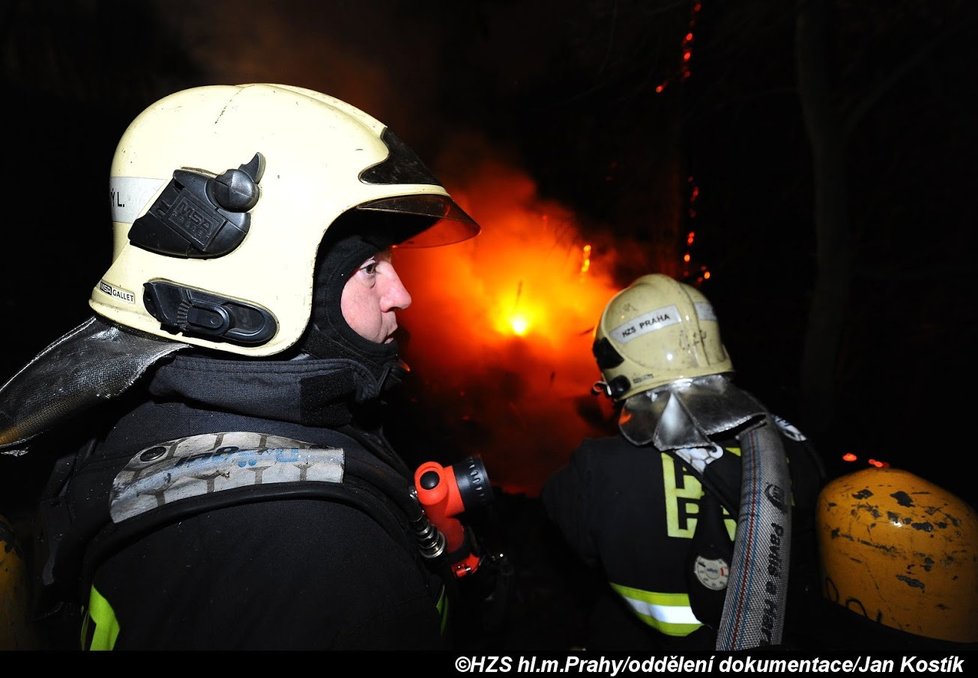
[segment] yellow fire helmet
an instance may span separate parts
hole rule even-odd
[[[310,320],[316,252],[328,227],[344,212],[356,210],[421,217],[404,223],[424,225],[393,239],[394,245],[442,245],[470,238],[480,230],[414,154],[384,124],[351,105],[312,90],[277,84],[199,86],[172,94],[147,107],[128,127],[118,145],[111,166],[109,191],[114,232],[113,263],[92,291],[90,305],[97,314],[114,322],[158,337],[243,355],[266,356],[283,351],[299,339]]]
[[[677,380],[733,372],[733,365],[722,343],[718,322],[711,304],[699,290],[663,274],[649,274],[641,277],[615,295],[606,306],[595,329],[593,353],[605,381],[596,384],[615,400],[621,400]]]
[[[927,638],[963,643],[978,643],[978,513],[960,498],[908,471],[888,468],[869,468],[836,478],[824,487],[818,500],[817,527],[824,597],[851,611],[893,629]]]

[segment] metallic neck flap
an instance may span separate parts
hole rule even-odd
[[[619,427],[623,436],[633,444],[641,446],[652,444],[655,448],[664,451],[693,447],[712,447],[711,436],[735,429],[752,420],[767,415],[766,408],[754,397],[734,385],[729,375],[720,374],[675,381],[656,389],[637,394],[625,400],[619,419]]]
[[[40,434],[50,430],[83,411],[125,392],[151,366],[160,359],[189,345],[155,338],[122,329],[93,316],[45,348],[0,388],[0,454],[22,454],[27,451],[25,443]]]

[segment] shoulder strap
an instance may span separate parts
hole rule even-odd
[[[54,593],[79,584],[79,601],[87,597],[88,585],[97,565],[122,545],[162,525],[217,508],[252,502],[315,498],[347,504],[370,516],[396,542],[416,557],[420,554],[409,529],[420,508],[410,492],[410,481],[350,440],[351,444],[334,447],[318,447],[310,443],[282,437],[248,432],[224,432],[184,437],[151,446],[137,452],[114,478],[107,507],[99,501],[98,519],[83,537],[64,540],[79,547],[54,555],[49,568],[64,585],[54,587]]]

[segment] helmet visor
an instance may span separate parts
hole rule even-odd
[[[356,210],[366,212],[377,212],[392,215],[414,215],[420,219],[389,219],[387,225],[395,230],[393,234],[393,244],[399,247],[431,247],[452,244],[466,240],[475,236],[480,232],[480,226],[448,196],[437,194],[420,194],[388,197],[370,201],[356,206]]]

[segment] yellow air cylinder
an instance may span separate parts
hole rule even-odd
[[[834,479],[824,487],[819,497],[817,519],[823,595],[831,601],[879,623],[904,632],[930,638],[965,643],[978,642],[978,515],[972,507],[946,490],[907,471],[890,468],[869,468]]]

